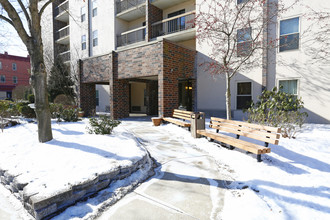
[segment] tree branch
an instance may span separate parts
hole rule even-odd
[[[18,0],[18,2],[25,16],[28,23],[29,25],[31,22],[31,20],[29,15],[22,1],[23,0]]]
[[[17,12],[13,6],[9,1],[10,0],[0,0],[0,4],[4,9],[7,12],[9,19],[3,19],[4,15],[0,18],[8,22],[8,20],[12,22],[9,22],[15,29],[23,42],[26,46],[28,46],[30,38],[26,31],[22,22]]]
[[[10,24],[15,28],[14,23],[12,22],[13,21],[8,18],[2,15],[0,15],[0,20],[3,20]]]
[[[39,16],[41,17],[44,11],[50,3],[51,3],[55,0],[50,0],[46,2],[42,7],[39,12]]]

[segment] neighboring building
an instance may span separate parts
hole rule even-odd
[[[4,54],[0,54],[0,99],[7,99],[5,98],[11,99],[13,90],[16,87],[22,85],[26,86],[29,85],[29,79],[30,75],[29,70],[31,69],[30,64],[30,60],[29,56],[25,57],[10,55],[6,52]]]
[[[61,56],[71,67],[72,74],[76,74],[79,80],[78,90],[80,99],[80,107],[89,113],[94,110],[101,111],[109,111],[114,118],[122,118],[138,112],[151,115],[170,116],[174,108],[181,108],[197,111],[204,111],[209,115],[225,116],[225,84],[222,77],[212,76],[201,68],[199,61],[201,57],[208,56],[212,45],[196,42],[196,28],[194,22],[195,14],[199,13],[201,0],[119,0],[115,1],[101,0],[71,1],[56,0],[44,20],[50,30],[44,30],[44,38],[54,51],[53,57]],[[305,44],[301,38],[302,43],[296,48],[289,48],[284,51],[267,51],[267,63],[263,66],[258,66],[248,73],[242,72],[232,80],[232,107],[234,119],[242,119],[243,115],[242,111],[243,101],[249,99],[256,101],[263,88],[269,89],[282,84],[286,91],[303,98],[306,109],[310,115],[309,122],[324,123],[330,123],[330,90],[328,85],[330,70],[320,64],[306,65],[311,58],[305,54]],[[269,28],[269,35],[283,35],[297,34],[296,27],[299,26],[298,33],[307,27],[308,21],[299,16],[304,8],[297,8],[290,11]],[[293,25],[294,33],[281,33],[279,29],[281,25]],[[274,64],[274,60],[283,60],[289,64],[282,68],[278,63]],[[317,4],[329,7],[329,3],[323,3],[317,0]],[[302,0],[313,7],[314,3]],[[246,1],[238,0],[238,4]]]

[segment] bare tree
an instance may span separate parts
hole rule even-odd
[[[48,100],[47,85],[47,74],[45,68],[43,53],[43,48],[41,28],[40,24],[42,15],[45,10],[54,0],[28,0],[24,3],[23,0],[12,1],[8,0],[0,0],[0,20],[7,22],[14,28],[25,45],[30,56],[31,64],[31,84],[34,90],[35,98],[35,108],[38,125],[38,135],[39,141],[43,143],[52,140],[51,119]]]
[[[237,73],[253,69],[257,66],[261,66],[263,59],[263,52],[267,49],[277,46],[277,39],[271,39],[267,36],[268,28],[271,23],[275,22],[278,14],[286,11],[300,0],[294,0],[291,4],[284,7],[280,0],[238,0],[201,0],[196,18],[197,34],[197,40],[202,43],[206,43],[212,46],[212,50],[209,55],[209,60],[203,61],[200,65],[212,74],[220,74],[225,75],[226,83],[226,113],[227,119],[231,119],[231,80]]]

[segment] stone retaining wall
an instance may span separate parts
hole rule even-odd
[[[139,169],[152,162],[147,153],[143,158],[136,162],[132,166],[126,167],[119,167],[116,169],[105,173],[99,174],[92,180],[89,180],[72,186],[68,189],[62,191],[55,195],[50,197],[46,197],[36,192],[28,194],[24,189],[28,184],[26,183],[21,183],[17,182],[16,177],[9,174],[8,171],[0,169],[0,182],[8,189],[21,201],[28,212],[38,220],[41,219],[48,219],[54,216],[59,212],[81,200],[85,199],[88,197],[109,186],[112,181],[126,178]]]

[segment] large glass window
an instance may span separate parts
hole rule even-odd
[[[86,35],[82,35],[81,40],[82,50],[85,50],[86,48]]]
[[[250,51],[251,51],[252,45],[251,28],[243,28],[245,29],[241,29],[237,30],[237,56],[247,56]]]
[[[249,0],[237,0],[237,4],[240,4],[248,1]]]
[[[84,22],[86,19],[86,14],[85,10],[86,12],[85,7],[84,5],[82,8],[81,6],[81,22]]]
[[[280,91],[297,96],[298,94],[298,80],[281,80],[280,79],[279,84]]]
[[[237,83],[237,102],[236,109],[245,109],[249,108],[252,101],[252,83],[250,82],[239,82],[241,83]]]
[[[298,49],[299,49],[299,17],[295,18],[293,18],[285,20],[280,21],[280,46],[279,50],[280,52],[289,50]]]
[[[0,60],[0,69],[2,69],[2,62]]]
[[[168,24],[168,33],[173,33],[179,31],[181,31],[185,29],[185,16],[184,16],[182,17],[181,17],[168,21],[167,26]],[[168,18],[170,18],[178,16],[185,13],[185,9],[184,9],[168,14]]]
[[[5,83],[6,82],[5,77],[5,75],[1,75],[0,77],[0,81],[1,83]]]
[[[97,46],[98,44],[98,31],[96,30],[94,31],[93,32],[93,47]]]
[[[93,7],[92,11],[92,15],[93,17],[97,16],[97,0],[94,0],[92,3],[92,7]]]

